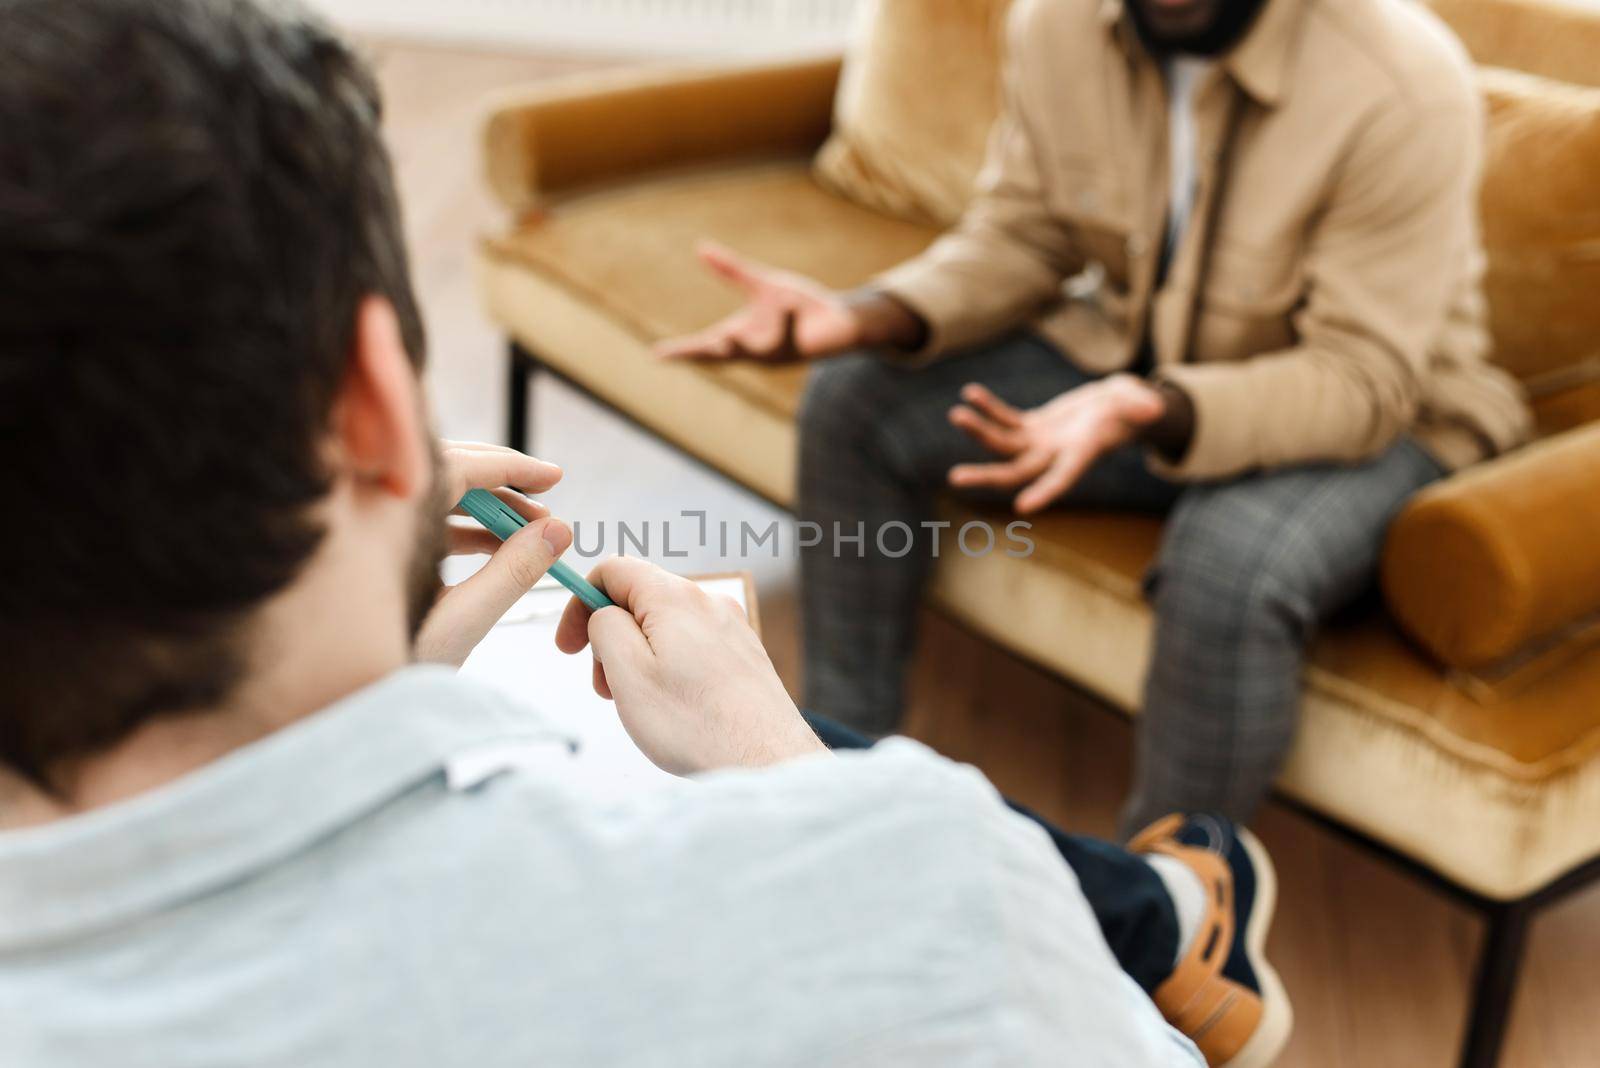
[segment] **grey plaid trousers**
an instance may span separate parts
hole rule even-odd
[[[1140,449],[1131,446],[1103,457],[1065,498],[1063,506],[1107,507],[1171,514],[1145,586],[1157,617],[1152,664],[1144,689],[1133,793],[1123,811],[1125,835],[1170,811],[1207,809],[1248,821],[1267,790],[1295,734],[1304,650],[1318,623],[1369,588],[1387,525],[1410,494],[1443,474],[1438,463],[1408,438],[1369,462],[1357,466],[1312,465],[1251,474],[1230,481],[1184,485],[1163,480],[1147,469]],[[977,380],[1014,405],[1032,408],[1089,379],[1059,353],[1034,335],[1019,335],[918,368],[902,367],[862,353],[824,362],[813,373],[801,410],[799,516],[825,531],[818,544],[800,550],[806,707],[873,734],[891,731],[900,718],[906,665],[914,645],[917,610],[933,560],[932,531],[924,527],[951,465],[985,457],[984,451],[946,420],[963,384]],[[899,526],[879,547],[874,532],[893,522],[911,529],[912,550]],[[864,525],[865,539],[839,547],[832,536],[835,526],[851,535]]]

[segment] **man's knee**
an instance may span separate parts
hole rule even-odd
[[[856,353],[825,360],[813,367],[803,395],[798,416],[802,439],[807,445],[836,446],[855,445],[876,426],[894,389],[894,371],[879,358],[867,353]]]
[[[1304,638],[1315,624],[1319,588],[1328,569],[1314,539],[1305,537],[1297,525],[1250,501],[1248,493],[1228,492],[1231,487],[1190,489],[1170,519],[1149,582],[1152,600],[1162,617],[1205,631],[1206,636],[1226,642],[1238,641],[1250,630],[1265,627],[1277,632],[1286,627]]]

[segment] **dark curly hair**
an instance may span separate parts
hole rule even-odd
[[[243,633],[252,609],[292,581],[323,537],[311,511],[330,485],[318,452],[346,368],[359,301],[371,293],[388,298],[398,312],[406,347],[420,367],[425,342],[408,271],[374,77],[344,42],[298,7],[241,0],[0,0],[0,495],[13,519],[0,525],[0,766],[46,789],[60,789],[59,768],[114,744],[151,717],[207,707],[224,698],[246,668]]]

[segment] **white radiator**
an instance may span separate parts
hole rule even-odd
[[[763,56],[810,53],[842,45],[861,0],[310,0],[339,24],[358,32],[464,43],[511,45],[621,53],[724,56],[729,55]]]

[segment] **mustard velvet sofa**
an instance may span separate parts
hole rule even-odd
[[[1600,10],[1548,0],[1439,0],[1434,4],[1483,67],[1493,150],[1482,193],[1496,357],[1528,382],[1543,437],[1529,448],[1463,473],[1422,494],[1396,523],[1384,559],[1386,607],[1328,628],[1313,646],[1298,740],[1276,787],[1279,799],[1388,856],[1486,915],[1488,926],[1461,1063],[1495,1063],[1529,920],[1538,909],[1600,876],[1600,601],[1600,223]],[[794,504],[795,418],[805,367],[664,365],[647,354],[651,341],[697,328],[734,309],[738,298],[694,262],[693,246],[703,236],[836,286],[853,286],[924,248],[938,228],[866,208],[819,181],[813,160],[835,126],[840,57],[750,68],[612,73],[545,85],[492,103],[483,138],[488,182],[509,213],[507,227],[482,239],[477,265],[488,312],[509,336],[510,443],[525,445],[528,378],[539,368],[564,377],[708,465],[783,507]],[[1151,617],[1138,583],[1159,539],[1159,519],[1117,514],[1061,511],[1038,520],[1034,556],[944,557],[934,585],[935,605],[979,634],[1134,714],[1150,645]],[[959,523],[975,514],[951,501],[945,517]],[[944,9],[993,0],[940,0]]]

